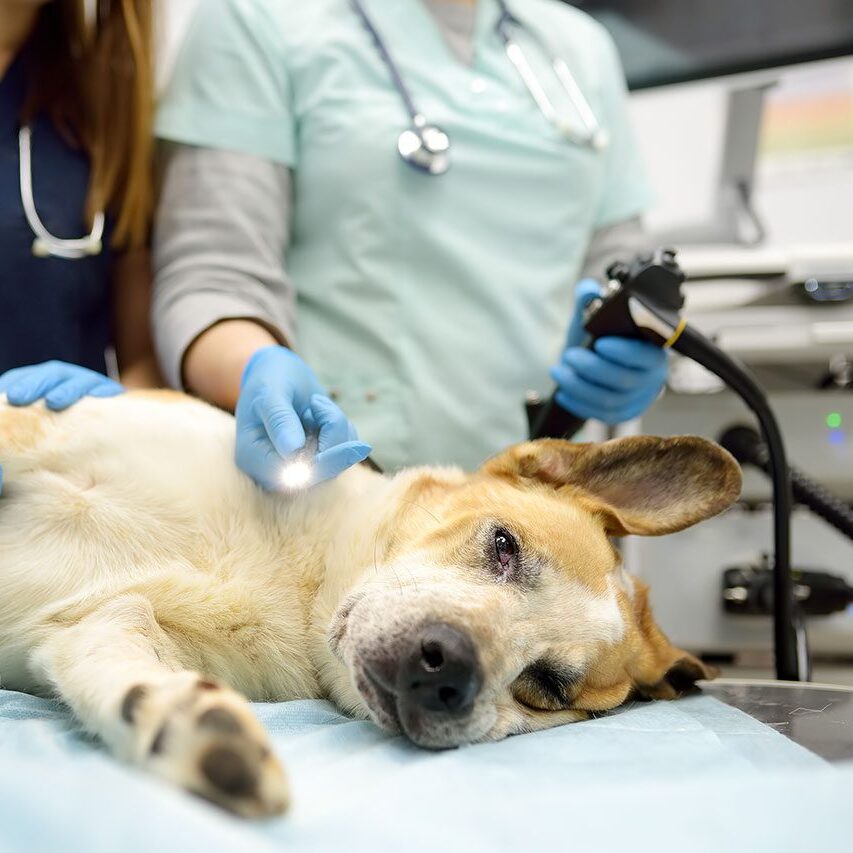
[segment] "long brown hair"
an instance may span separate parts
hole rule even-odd
[[[84,0],[51,0],[40,10],[28,57],[32,65],[32,82],[22,120],[27,121],[40,112],[50,116],[62,134],[88,154],[92,168],[86,210],[90,219],[99,209],[107,209],[115,219],[113,246],[126,247],[143,245],[148,237],[153,200],[152,174],[153,72],[152,0],[95,0],[95,21],[86,21]]]

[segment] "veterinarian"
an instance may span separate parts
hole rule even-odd
[[[0,0],[0,390],[12,404],[27,405],[43,398],[50,409],[63,410],[85,395],[104,397],[120,393],[124,387],[108,376],[107,351],[114,350],[121,379],[128,386],[156,385],[158,373],[146,316],[150,299],[150,264],[147,250],[152,202],[150,165],[152,109],[150,30],[150,0],[99,0]]]
[[[158,119],[158,134],[169,143],[155,238],[155,336],[168,381],[237,411],[239,465],[263,485],[275,489],[283,460],[303,445],[305,422],[322,422],[320,478],[334,476],[370,451],[388,469],[423,462],[474,465],[527,435],[524,400],[530,389],[547,395],[557,381],[560,401],[579,415],[613,424],[639,416],[658,396],[666,376],[666,356],[655,347],[622,339],[600,340],[594,353],[582,349],[578,310],[600,292],[596,277],[614,257],[633,254],[644,240],[639,217],[650,199],[628,118],[625,84],[615,49],[605,30],[582,12],[555,0],[206,0],[189,33]]]

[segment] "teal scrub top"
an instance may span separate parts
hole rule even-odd
[[[291,167],[294,181],[294,207],[287,267],[298,291],[298,350],[316,371],[386,469],[421,463],[456,463],[471,468],[528,434],[524,404],[527,392],[551,393],[548,369],[558,358],[572,311],[573,288],[594,230],[641,214],[648,201],[647,186],[629,123],[624,79],[613,43],[604,29],[583,12],[555,0],[513,0],[510,10],[567,62],[611,143],[603,152],[571,143],[541,114],[510,61],[496,29],[499,11],[497,0],[478,0],[474,63],[469,68],[454,57],[422,0],[364,0],[364,5],[399,66],[421,113],[447,131],[452,141],[452,168],[440,177],[419,173],[401,160],[396,149],[398,134],[410,124],[408,114],[376,49],[347,0],[205,0],[191,28],[157,118],[158,135],[172,141],[251,153]],[[570,117],[575,114],[540,44],[522,29],[515,34],[553,101]]]

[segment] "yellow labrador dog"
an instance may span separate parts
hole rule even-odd
[[[726,509],[740,494],[740,468],[724,450],[704,439],[633,437],[597,445],[546,440],[514,446],[471,475],[454,468],[417,468],[386,478],[362,467],[302,494],[265,494],[233,464],[234,419],[212,407],[172,392],[142,392],[105,400],[88,399],[59,416],[40,407],[11,408],[0,398],[0,460],[6,475],[0,506],[0,678],[5,688],[58,697],[118,756],[244,816],[279,814],[289,802],[285,775],[247,701],[322,697],[426,748],[444,748],[552,727],[617,707],[630,696],[672,698],[709,673],[698,660],[672,646],[653,621],[643,584],[624,573],[610,536],[675,532]]]

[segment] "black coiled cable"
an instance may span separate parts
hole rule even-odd
[[[793,496],[796,501],[808,508],[848,538],[853,540],[853,509],[795,467],[789,466]],[[739,425],[728,428],[720,437],[718,442],[733,455],[741,465],[752,465],[769,475],[770,471],[769,457],[766,446],[757,432],[749,426]]]

